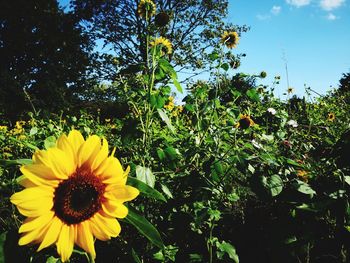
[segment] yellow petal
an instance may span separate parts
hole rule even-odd
[[[74,152],[73,148],[68,138],[65,134],[63,134],[58,138],[57,143],[57,147],[63,151],[64,152],[65,152],[68,157],[73,160],[75,168],[76,168],[77,164],[77,156]]]
[[[53,217],[54,216],[54,212],[52,211],[48,211],[48,212],[38,217],[32,218],[27,218],[24,222],[20,227],[18,232],[21,233],[31,231],[44,225],[48,224]]]
[[[18,184],[26,188],[31,187],[33,187],[41,185],[41,183],[36,184],[31,181],[27,178],[25,177],[27,176],[23,175],[19,177],[16,180]]]
[[[93,171],[100,166],[103,161],[107,159],[108,155],[108,143],[106,139],[103,139],[103,143],[101,148],[97,155],[96,155],[95,159],[92,164],[91,167],[92,171]]]
[[[64,179],[68,178],[76,169],[76,166],[73,159],[63,151],[58,148],[53,147],[48,149],[48,157],[50,160],[50,164],[51,162],[50,168],[53,170],[57,177]]]
[[[102,205],[103,211],[108,215],[112,217],[120,218],[124,218],[127,216],[128,212],[128,211],[127,207],[122,204],[118,202],[107,200]]]
[[[57,217],[55,216],[49,225],[42,241],[37,251],[39,251],[51,245],[56,242],[59,234],[61,230],[63,224],[61,220]]]
[[[59,180],[56,176],[51,169],[44,165],[40,164],[33,164],[29,165],[21,166],[20,170],[26,178],[34,184],[37,185],[46,185],[50,186],[55,187],[59,184]]]
[[[90,227],[90,223],[89,221],[85,221],[77,225],[77,244],[83,249],[90,254],[93,259],[95,259],[96,255],[95,249],[94,246],[94,241],[91,228]]]
[[[115,184],[122,182],[124,178],[124,172],[120,163],[118,159],[114,157],[109,157],[95,170],[95,174],[103,179],[103,182],[107,184],[112,183],[117,183]]]
[[[49,199],[53,199],[54,193],[54,188],[41,186],[35,186],[37,187],[33,187],[27,188],[23,190],[12,195],[10,199],[12,203],[16,205],[24,203],[30,203],[31,201],[35,201],[37,206],[41,206],[43,198],[46,202],[48,198]]]
[[[94,135],[92,136],[91,136],[83,143],[79,149],[78,154],[78,167],[80,167],[86,163],[90,168],[101,147],[101,140],[98,136]]]
[[[116,200],[120,202],[130,201],[136,198],[139,194],[139,190],[136,188],[128,185],[122,186],[108,185],[106,188],[105,197],[109,199]]]
[[[61,179],[65,179],[71,174],[75,167],[73,165],[74,163],[72,159],[67,157],[63,151],[55,147],[54,147],[47,150],[36,151],[33,156],[34,164],[41,164],[51,169],[55,177]]]
[[[90,224],[96,228],[92,230],[94,233],[97,229],[100,235],[101,232],[104,233],[100,236],[106,237],[107,235],[109,240],[110,237],[115,237],[119,235],[121,228],[119,222],[114,218],[108,217],[103,215],[99,213],[97,213],[91,218],[92,224]],[[96,234],[95,237],[99,238]],[[102,239],[100,240],[104,240],[106,239]]]
[[[52,209],[53,205],[53,200],[51,199],[47,199],[45,200],[40,200],[40,202],[37,201],[37,200],[25,202],[23,202],[17,205],[17,208],[20,213],[25,216],[30,217],[37,217],[42,215],[45,214]]]
[[[75,156],[77,156],[78,152],[78,151],[80,147],[84,142],[85,141],[82,135],[79,131],[75,130],[73,130],[69,133],[68,138],[68,140],[73,150],[74,157]]]
[[[47,152],[46,150],[37,150],[33,155],[33,163],[36,164],[41,164],[49,167],[50,165],[50,164]]]
[[[48,224],[44,225],[42,225],[32,231],[27,232],[19,239],[18,243],[20,246],[25,245],[32,243],[36,243],[42,239],[47,230],[48,226]]]
[[[68,261],[73,251],[75,237],[74,236],[75,230],[75,226],[73,225],[67,226],[69,225],[63,224],[56,244],[57,246],[57,251],[61,258],[61,261],[64,262]]]

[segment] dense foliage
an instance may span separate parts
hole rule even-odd
[[[118,237],[105,242],[96,241],[97,262],[311,262],[350,262],[350,166],[349,162],[350,146],[350,93],[346,88],[333,91],[324,96],[314,97],[311,89],[306,89],[305,98],[293,96],[291,89],[284,100],[276,98],[273,92],[281,79],[277,75],[270,87],[263,87],[258,82],[268,74],[252,75],[237,72],[237,63],[230,63],[226,60],[232,52],[216,37],[216,43],[207,56],[206,67],[211,69],[211,80],[179,84],[173,58],[163,50],[162,45],[143,45],[145,57],[143,70],[131,74],[120,74],[111,82],[98,85],[84,95],[86,108],[79,112],[66,109],[45,116],[38,111],[29,113],[12,123],[4,119],[0,121],[0,233],[0,262],[60,262],[53,246],[36,253],[37,246],[18,247],[18,227],[23,219],[9,201],[9,197],[20,188],[15,181],[21,174],[18,167],[28,161],[36,150],[53,147],[59,135],[76,128],[86,136],[96,134],[107,139],[124,167],[131,166],[129,184],[139,188],[142,195],[130,204],[128,217],[122,221],[122,232]],[[77,247],[70,262],[89,262],[89,256]],[[86,1],[77,2],[90,8],[89,18],[108,5],[89,6]],[[184,84],[188,87],[181,103],[175,97],[183,91]],[[156,35],[142,35],[148,42]],[[146,28],[154,26],[144,20]],[[158,5],[164,4],[168,1],[158,1]],[[186,1],[194,5],[199,1]],[[114,1],[111,5],[120,5]]]

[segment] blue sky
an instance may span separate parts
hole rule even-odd
[[[281,83],[276,87],[275,94],[282,97],[287,88],[285,61],[287,61],[290,86],[294,88],[296,94],[300,96],[304,95],[304,83],[319,93],[324,94],[333,87],[337,87],[341,75],[350,71],[350,0],[229,0],[229,13],[227,21],[239,25],[249,25],[252,29],[241,36],[240,42],[235,52],[248,54],[243,58],[239,71],[249,74],[258,74],[263,70],[267,72],[268,77],[260,83],[270,85],[276,75],[281,76]],[[68,0],[58,0],[62,6],[67,5]]]
[[[251,30],[241,36],[237,52],[247,53],[247,57],[243,58],[240,71],[252,74],[265,70],[269,77],[262,83],[271,85],[274,75],[281,75],[281,83],[276,89],[276,95],[281,96],[287,88],[284,56],[287,61],[290,86],[294,88],[297,95],[304,95],[304,84],[324,95],[331,86],[336,87],[342,74],[350,71],[350,0],[229,0],[229,14],[228,21],[240,25],[245,24],[251,26]]]

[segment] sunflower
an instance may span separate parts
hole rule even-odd
[[[289,94],[293,93],[294,92],[294,88],[290,87],[288,87],[287,92]]]
[[[139,4],[138,5],[137,12],[139,16],[146,19],[147,17],[148,19],[153,16],[154,16],[156,11],[156,7],[155,3],[151,0],[140,0]]]
[[[331,122],[333,122],[335,119],[335,114],[333,112],[329,112],[331,113],[328,113],[328,117],[327,120]]]
[[[244,114],[242,115],[241,113],[240,118],[240,119],[236,125],[236,128],[239,128],[246,129],[255,124],[254,122],[249,115]]]
[[[163,37],[160,37],[150,42],[150,44],[152,47],[159,46],[161,47],[161,50],[163,54],[171,54],[172,52],[172,43],[167,39]]]
[[[221,43],[225,44],[228,48],[235,48],[238,43],[239,39],[238,33],[236,32],[229,32],[225,31],[223,35],[221,37]]]
[[[155,16],[154,23],[155,21],[156,26],[160,27],[164,27],[169,23],[170,19],[170,17],[168,13],[163,11],[159,13]]]
[[[98,136],[92,135],[85,141],[80,132],[72,130],[67,137],[64,133],[58,138],[56,146],[45,150],[39,150],[34,153],[32,164],[22,166],[20,170],[23,174],[18,180],[25,189],[12,195],[11,202],[16,205],[20,213],[27,217],[19,229],[22,235],[18,245],[39,244],[38,251],[43,249],[55,243],[57,247],[57,251],[63,262],[67,261],[71,255],[75,244],[90,254],[92,258],[96,257],[94,245],[94,237],[100,240],[108,240],[119,235],[121,228],[116,218],[126,218],[129,209],[122,203],[135,199],[139,193],[137,189],[126,184],[129,167],[124,171],[118,159],[114,157],[114,151],[108,157],[108,144],[105,139],[101,140]]]

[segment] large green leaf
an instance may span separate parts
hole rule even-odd
[[[156,246],[162,249],[164,246],[163,242],[159,233],[157,229],[145,218],[142,215],[138,214],[136,210],[130,207],[128,207],[129,211],[127,217],[122,221],[126,221],[126,222],[131,224],[143,235]]]
[[[134,177],[128,177],[127,184],[137,188],[140,192],[146,196],[162,201],[166,202],[166,198],[163,195],[163,194],[141,181]]]
[[[150,168],[145,167],[138,165],[136,167],[136,175],[137,179],[143,182],[153,188],[155,184],[155,177]]]
[[[30,159],[20,159],[10,160],[0,159],[0,166],[4,166],[19,165],[23,165],[32,164],[32,160]]]
[[[298,192],[308,195],[310,195],[310,197],[313,197],[314,193],[315,195],[316,193],[310,186],[310,185],[304,182],[299,180],[295,180],[295,183],[294,181],[293,185]]]
[[[283,182],[279,175],[273,175],[268,177],[262,176],[261,177],[261,181],[266,190],[267,190],[272,197],[279,195],[282,191],[283,189]]]
[[[178,92],[183,93],[183,90],[180,84],[176,78],[173,78],[172,80],[175,87],[176,87],[177,91],[180,91]]]
[[[236,250],[230,243],[223,241],[220,243],[221,242],[216,242],[216,245],[218,249],[217,252],[217,257],[221,259],[225,253],[229,256],[229,258],[233,260],[233,262],[238,263],[239,263],[239,258],[236,252]]]
[[[175,133],[175,129],[173,125],[172,126],[171,121],[164,110],[165,109],[157,109],[158,112],[161,118],[166,124],[170,130],[174,133]]]
[[[135,262],[138,263],[142,263],[142,262],[134,249],[132,247],[132,256]]]
[[[349,186],[350,184],[350,176],[344,176],[344,180]]]

